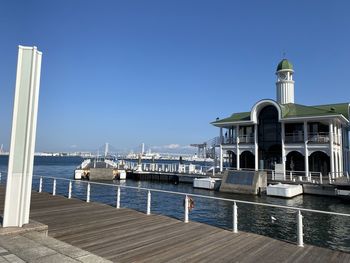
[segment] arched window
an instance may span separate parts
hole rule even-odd
[[[282,161],[281,133],[281,125],[278,120],[278,112],[275,106],[270,105],[265,107],[260,111],[258,121],[258,135],[259,157],[259,169],[274,169],[274,164],[283,162]]]
[[[286,165],[285,170],[288,171],[305,171],[305,157],[300,153],[296,151],[293,151],[289,153],[288,154],[286,157]]]
[[[316,151],[309,156],[309,171],[312,172],[321,172],[325,177],[330,171],[330,157],[326,154],[325,153],[320,151]]]
[[[245,151],[241,153],[240,158],[240,168],[242,169],[246,168],[247,169],[254,169],[255,167],[255,159],[254,154],[253,154],[249,151]]]

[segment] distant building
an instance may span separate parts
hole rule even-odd
[[[338,177],[349,171],[349,103],[344,103],[310,106],[301,105],[294,102],[294,93],[293,66],[287,59],[283,59],[277,66],[276,101],[271,99],[264,99],[255,103],[249,112],[234,113],[229,117],[212,122],[213,125],[220,128],[220,169],[223,170],[223,166],[239,169],[249,168],[254,169],[275,169],[277,163],[285,171],[304,171],[307,175],[311,172],[322,172],[323,176],[330,173],[333,178]]]

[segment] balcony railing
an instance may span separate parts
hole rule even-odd
[[[300,143],[304,141],[304,134],[299,132],[300,133],[286,133],[285,136],[285,143]]]
[[[330,139],[329,134],[328,132],[320,132],[318,133],[309,133],[308,136],[308,141],[311,143],[329,143]]]
[[[242,143],[254,143],[254,135],[252,134],[250,135],[240,135],[239,138],[239,142]]]
[[[232,137],[223,137],[223,143],[222,144],[230,145],[231,144],[235,144],[236,143],[236,139]]]

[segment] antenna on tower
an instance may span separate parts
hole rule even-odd
[[[283,51],[282,54],[284,60],[286,57],[286,51]]]

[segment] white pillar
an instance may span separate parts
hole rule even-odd
[[[31,193],[34,155],[39,93],[41,61],[42,53],[38,51],[36,47],[27,47],[19,46],[17,70],[14,104],[11,138],[11,143],[9,160],[4,212],[3,227],[7,227],[14,226],[21,227],[25,224],[29,223],[29,216]]]
[[[339,143],[340,144],[339,149],[339,172],[343,173],[342,172],[344,171],[343,166],[344,166],[343,163],[343,130],[341,126],[341,124],[338,129]],[[341,176],[343,175],[341,174],[340,174]]]
[[[281,124],[281,140],[282,152],[282,156],[283,172],[283,178],[286,178],[286,162],[285,145],[284,143],[285,139],[285,124],[283,121]]]
[[[304,121],[304,125],[303,123],[304,129],[304,147],[305,169],[305,176],[308,177],[309,173],[309,161],[308,156],[309,158],[308,147],[308,136],[307,121]]]
[[[236,165],[236,169],[239,170],[240,168],[240,158],[239,143],[239,125],[236,125],[236,162],[237,160]]]
[[[259,170],[259,166],[258,149],[258,127],[256,123],[254,126],[254,136],[255,150],[254,148],[255,152],[255,169],[256,171]]]
[[[334,153],[333,136],[333,125],[332,121],[329,125],[329,129],[330,145],[330,162],[331,168],[330,166],[331,170],[330,168],[332,178],[334,178],[335,167],[334,164]]]
[[[222,146],[220,143],[220,172],[223,172],[223,153]]]

